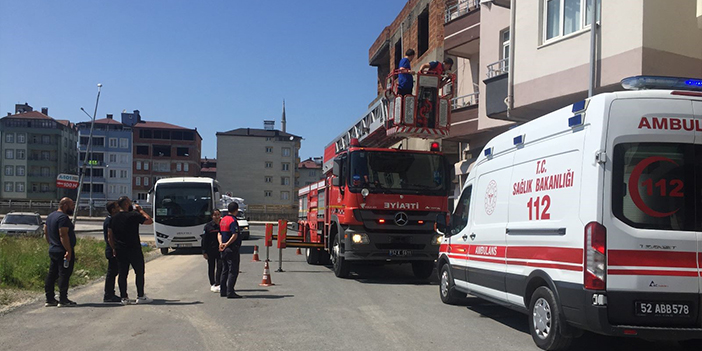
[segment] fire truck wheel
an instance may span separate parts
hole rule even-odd
[[[442,266],[440,273],[440,282],[439,287],[440,297],[443,303],[448,304],[455,305],[459,304],[466,298],[466,294],[462,294],[455,289],[455,284],[450,272],[450,266],[446,264]]]
[[[161,248],[160,251],[162,255],[167,255],[169,250],[168,248]]]
[[[306,262],[311,265],[314,265],[319,264],[319,250],[316,248],[307,248],[306,251]]]
[[[426,279],[430,277],[433,271],[434,267],[434,263],[430,261],[420,261],[418,262],[412,262],[412,270],[416,278],[422,279]]]
[[[319,252],[319,264],[323,265],[327,265],[331,263],[331,258],[329,252],[323,249],[320,249]]]
[[[350,271],[350,265],[341,255],[341,249],[339,241],[339,235],[335,235],[331,254],[331,258],[334,270],[335,275],[340,278],[348,278]]]
[[[678,342],[683,349],[688,350],[698,350],[702,349],[702,339],[692,339],[688,340],[683,340]]]
[[[554,294],[547,286],[541,286],[535,290],[531,298],[529,311],[530,321],[529,326],[532,337],[537,346],[544,350],[563,350],[568,348],[573,338],[562,335],[561,328],[562,323],[560,311]]]

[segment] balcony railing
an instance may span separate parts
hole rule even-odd
[[[491,78],[508,72],[509,68],[509,60],[510,59],[506,58],[493,63],[487,66],[488,70],[487,74],[487,78]]]
[[[454,19],[472,11],[480,8],[480,0],[459,0],[455,1],[452,1],[447,4],[445,15],[445,23],[447,23]]]
[[[479,92],[475,92],[473,93],[457,97],[452,99],[451,102],[452,106],[452,110],[463,108],[465,107],[477,105],[479,101]]]

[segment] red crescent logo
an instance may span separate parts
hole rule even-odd
[[[679,208],[674,211],[665,213],[656,211],[647,206],[641,197],[639,190],[639,183],[643,170],[648,166],[656,162],[667,162],[678,166],[678,164],[672,160],[668,158],[660,156],[651,156],[639,162],[632,172],[629,179],[628,189],[633,202],[641,211],[650,216],[659,218],[674,215],[679,209]]]

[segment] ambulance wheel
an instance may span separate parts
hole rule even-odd
[[[162,255],[167,255],[169,251],[169,248],[161,248],[160,251]]]
[[[420,261],[418,262],[412,262],[412,270],[415,277],[421,279],[426,279],[430,277],[433,271],[434,267],[434,263],[431,261]]]
[[[441,267],[440,273],[440,282],[439,287],[440,297],[443,303],[448,304],[454,305],[458,304],[465,299],[466,295],[459,292],[455,289],[455,284],[450,272],[450,266],[446,264]]]
[[[688,340],[682,340],[678,342],[681,347],[686,350],[698,350],[702,349],[702,339],[692,339]]]
[[[319,264],[319,250],[316,248],[307,248],[306,251],[306,262],[311,265],[314,265]]]
[[[560,311],[554,294],[547,286],[541,286],[535,290],[531,298],[529,311],[530,321],[529,326],[532,337],[537,346],[544,350],[563,350],[568,348],[572,340],[572,337],[567,337],[562,334],[561,326],[562,321]]]
[[[333,243],[331,255],[331,259],[335,275],[340,278],[348,278],[350,271],[350,265],[341,255],[341,249],[339,241],[339,235],[335,235]]]

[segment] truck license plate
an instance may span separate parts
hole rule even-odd
[[[638,301],[635,304],[636,315],[641,316],[668,317],[691,317],[692,307],[687,303],[652,302]]]
[[[402,257],[411,256],[412,254],[411,250],[389,250],[389,256],[400,257]]]

